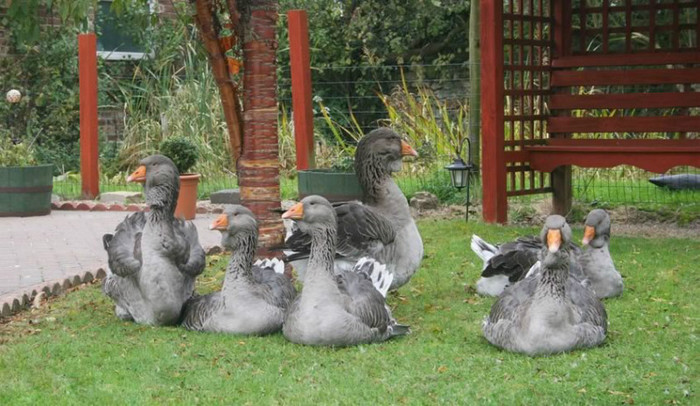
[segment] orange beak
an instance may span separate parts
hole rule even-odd
[[[401,154],[403,156],[412,156],[417,157],[418,155],[417,151],[410,145],[406,142],[402,140],[401,141],[401,149],[402,147]]]
[[[223,231],[227,230],[228,226],[228,220],[227,215],[223,214],[220,214],[214,221],[210,226],[210,230],[216,230]]]
[[[284,219],[301,220],[303,217],[304,212],[303,208],[303,204],[300,202],[293,206],[288,210],[284,213],[282,214],[282,218]]]
[[[146,177],[146,168],[144,165],[140,165],[134,172],[127,177],[127,182],[140,182],[145,181]]]
[[[585,226],[584,232],[584,236],[582,240],[582,244],[584,245],[588,245],[589,244],[591,240],[595,238],[595,231],[594,227],[590,226]]]
[[[558,251],[561,245],[561,230],[549,230],[547,234],[547,245],[550,252],[553,253]]]

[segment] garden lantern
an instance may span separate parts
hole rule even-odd
[[[469,138],[464,138],[460,144],[460,148],[457,151],[453,163],[445,167],[450,173],[452,186],[460,190],[466,187],[466,219],[468,222],[468,210],[470,202],[470,190],[469,186],[470,174],[473,168],[473,164],[471,158],[471,144]],[[468,148],[467,153],[468,162],[466,163],[461,157],[459,153],[463,148],[464,141],[467,141]]]

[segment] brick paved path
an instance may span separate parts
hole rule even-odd
[[[128,213],[124,212],[54,211],[47,216],[20,218],[0,218],[0,295],[17,292],[43,282],[67,278],[88,271],[95,271],[99,268],[107,269],[107,255],[102,245],[102,234],[109,232],[113,232],[117,224],[123,220]],[[200,242],[205,249],[220,244],[220,232],[207,229],[217,214],[198,214],[194,221],[198,229]]]

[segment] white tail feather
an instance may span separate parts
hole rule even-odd
[[[495,256],[498,251],[497,247],[485,241],[475,234],[472,237],[470,246],[472,250],[476,255],[480,257],[485,264],[494,256]]]
[[[283,261],[277,258],[268,259],[270,258],[266,258],[264,259],[259,259],[254,262],[254,266],[257,266],[263,268],[270,268],[274,270],[277,274],[283,274],[285,266]]]
[[[533,264],[528,271],[525,277],[526,278],[528,278],[537,274],[538,273],[539,273],[541,265],[541,263],[539,260]]]
[[[371,258],[365,257],[361,257],[357,262],[353,268],[354,271],[363,271],[367,273],[375,288],[381,293],[385,298],[393,280],[394,275],[386,270],[386,266]]]

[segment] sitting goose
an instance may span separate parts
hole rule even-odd
[[[196,227],[192,223],[173,218],[179,190],[179,174],[171,159],[161,155],[153,155],[142,160],[138,169],[128,177],[126,181],[144,181],[145,195],[150,212],[138,212],[128,216],[117,226],[115,234],[104,234],[103,244],[108,254],[110,272],[103,283],[103,290],[115,303],[115,314],[123,320],[133,320],[139,323],[155,325],[168,325],[177,323],[181,314],[183,303],[192,295],[195,277],[203,271],[205,264],[205,254],[199,242]]]
[[[536,268],[544,245],[540,238],[535,236],[520,237],[513,241],[497,246],[490,244],[474,234],[471,241],[471,250],[484,261],[481,277],[476,284],[476,289],[479,294],[489,296],[498,296],[508,287],[522,279]],[[571,242],[567,242],[566,248],[570,255],[570,268],[572,273],[581,279],[581,268],[577,259],[581,252],[580,248]]]
[[[284,275],[284,262],[275,259],[253,262],[258,240],[258,225],[254,215],[250,210],[240,205],[226,206],[225,213],[219,216],[210,227],[222,232],[222,245],[232,251],[221,292],[191,298],[184,306],[182,326],[191,330],[253,335],[264,335],[281,330],[286,310],[296,294],[295,290],[290,279]]]
[[[417,156],[416,151],[395,132],[388,128],[380,128],[372,131],[359,141],[355,157],[355,168],[358,179],[363,190],[363,204],[356,202],[344,202],[334,204],[338,223],[337,257],[334,264],[336,271],[350,270],[361,257],[370,257],[386,265],[388,271],[393,275],[392,290],[397,289],[408,282],[420,265],[423,255],[423,243],[414,220],[411,216],[407,199],[391,177],[392,173],[401,170],[403,156]],[[302,280],[310,249],[310,237],[297,227],[286,241],[286,247],[296,253],[289,256]]]
[[[408,327],[396,324],[385,302],[385,296],[391,281],[392,274],[383,271],[376,261],[369,259],[361,259],[353,271],[341,271],[335,275],[333,262],[335,254],[337,223],[335,211],[327,200],[319,196],[312,195],[305,198],[284,213],[281,217],[297,220],[299,228],[311,237],[311,251],[303,289],[289,308],[283,327],[283,334],[289,340],[296,343],[310,345],[345,346],[386,340],[390,338],[408,333]]]
[[[607,329],[607,316],[604,306],[596,296],[578,281],[569,275],[570,259],[568,244],[571,240],[571,230],[563,217],[558,215],[553,215],[548,217],[541,233],[541,239],[544,245],[540,272],[517,283],[504,291],[492,307],[483,325],[484,336],[493,345],[511,351],[534,355],[557,353],[579,348],[596,346],[604,340]]]
[[[616,269],[609,251],[609,246],[611,222],[608,213],[600,208],[590,211],[586,219],[582,244],[587,248],[580,254],[579,259],[588,287],[593,290],[598,298],[605,298],[621,295],[624,285],[621,275]]]

